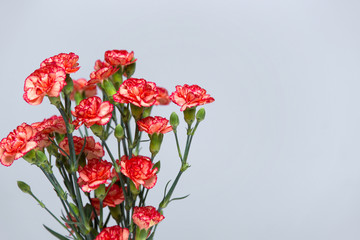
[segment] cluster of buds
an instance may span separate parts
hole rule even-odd
[[[25,79],[23,99],[31,105],[41,104],[46,97],[58,110],[60,114],[32,124],[22,123],[5,138],[0,141],[0,163],[5,166],[11,166],[18,158],[23,158],[30,163],[40,168],[54,188],[64,207],[63,214],[60,219],[50,212],[42,202],[38,200],[26,183],[19,181],[18,186],[24,192],[29,194],[59,222],[70,235],[64,236],[46,227],[49,232],[60,239],[126,240],[131,239],[138,240],[153,239],[158,223],[164,219],[163,210],[173,200],[183,198],[171,198],[183,172],[189,168],[188,157],[192,139],[199,124],[205,117],[205,110],[196,107],[215,101],[206,91],[197,85],[176,86],[175,91],[170,94],[166,89],[142,78],[134,78],[137,61],[133,52],[122,50],[110,50],[105,52],[104,61],[97,60],[89,79],[72,79],[71,74],[79,70],[78,57],[75,53],[62,53],[46,59],[40,64],[40,68],[36,70]],[[173,132],[180,161],[179,172],[169,190],[165,189],[164,197],[159,202],[158,208],[146,205],[148,193],[156,185],[160,168],[160,161],[154,161],[160,150],[165,134]],[[178,141],[177,128],[180,123],[178,115],[174,112],[169,119],[159,116],[150,116],[153,106],[167,105],[172,102],[179,106],[187,126],[187,138],[183,152]],[[54,167],[50,159],[56,159],[55,164],[64,184],[60,184],[53,172]],[[140,155],[141,144],[148,144],[151,156]],[[113,151],[106,142],[111,139],[117,142],[117,148]],[[88,200],[83,199],[84,193]],[[136,126],[132,131],[131,126]]]

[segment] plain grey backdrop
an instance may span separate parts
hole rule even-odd
[[[290,240],[360,240],[360,81],[360,2],[353,0],[224,0],[190,1],[140,0],[134,1],[110,0],[98,1],[80,0],[0,1],[0,95],[1,117],[0,139],[23,122],[34,123],[57,113],[46,99],[40,106],[30,106],[22,99],[24,79],[38,67],[41,61],[60,52],[73,52],[79,55],[81,68],[74,78],[89,77],[96,59],[102,59],[105,50],[118,49],[133,50],[138,59],[136,77],[153,81],[172,92],[178,84],[199,84],[215,98],[215,102],[206,106],[207,118],[200,126],[194,140],[189,159],[191,167],[183,176],[174,196],[192,195],[185,200],[173,202],[164,211],[165,219],[159,226],[156,238],[177,240],[190,239]],[[8,168],[0,165],[0,224],[1,240],[52,239],[51,235],[43,228],[42,223],[64,233],[58,225],[34,200],[17,189],[16,180],[23,180],[30,184],[35,194],[57,215],[61,214],[60,204],[54,192],[39,169],[20,159]],[[164,186],[169,179],[174,179],[179,166],[173,135],[165,135],[165,143],[159,156],[162,166],[157,185],[149,194],[149,204],[158,205]],[[156,113],[168,116],[173,111],[179,112],[179,108],[172,104],[169,108],[158,108]],[[181,136],[185,135],[185,123],[179,129]]]

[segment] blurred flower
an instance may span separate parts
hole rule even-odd
[[[149,107],[155,104],[156,98],[158,95],[156,84],[152,82],[148,82],[143,79],[129,78],[122,83],[117,93],[113,97],[114,101],[121,103],[130,103],[139,107]]]
[[[105,153],[103,148],[99,142],[95,142],[94,138],[91,136],[84,138],[73,136],[74,146],[76,155],[80,154],[81,151],[84,145],[86,138],[86,143],[83,151],[87,158],[88,159],[99,158],[104,157]],[[69,149],[68,138],[66,137],[59,143],[59,147],[63,150],[68,154],[69,154]],[[61,154],[64,155],[63,151],[60,151]]]
[[[170,99],[176,104],[180,106],[181,106],[181,111],[183,111],[187,108],[190,108],[208,103],[214,102],[214,98],[210,97],[210,95],[206,94],[206,90],[201,88],[197,85],[192,85],[190,86],[186,84],[184,86],[180,86],[180,85],[176,86],[176,91],[174,92],[170,95]]]
[[[75,111],[71,111],[72,115],[76,118],[72,123],[77,129],[83,124],[88,128],[95,124],[99,125],[103,125],[107,124],[110,120],[112,116],[113,106],[109,101],[102,102],[100,97],[95,96],[82,100],[79,105],[75,107]]]
[[[79,56],[71,52],[69,53],[61,53],[52,57],[46,59],[39,65],[42,67],[49,65],[53,65],[54,64],[64,69],[67,74],[73,73],[79,70],[79,65],[77,62],[79,58]]]
[[[108,227],[104,228],[95,239],[96,240],[128,240],[129,238],[129,230],[126,228],[120,228],[122,227],[115,225],[117,226]]]
[[[164,134],[171,131],[172,129],[172,127],[167,123],[170,121],[165,118],[157,116],[153,117],[150,116],[137,121],[138,128],[139,126],[139,131],[144,131],[149,134],[151,135],[155,133],[160,133]]]
[[[11,166],[14,160],[18,159],[23,156],[28,152],[36,147],[37,147],[37,143],[32,139],[36,132],[31,126],[25,123],[23,123],[19,126],[5,138],[2,139],[0,143],[0,162],[5,166]]]
[[[88,81],[86,79],[82,78],[81,78],[77,80],[73,80],[74,88],[70,96],[70,99],[73,100],[75,99],[75,93],[78,93],[83,94],[84,92],[85,98],[86,98],[95,96],[97,93],[96,85],[94,85],[88,84]]]
[[[169,97],[168,92],[165,88],[159,87],[157,87],[158,93],[159,94],[156,98],[156,101],[154,105],[166,105],[170,104],[171,101]]]
[[[105,52],[105,61],[113,66],[120,66],[118,65],[124,66],[129,65],[135,62],[138,59],[132,60],[134,56],[134,52],[133,51],[129,53],[128,51],[124,50],[110,50]]]
[[[24,90],[25,92],[23,96],[24,100],[28,103],[32,105],[36,105],[40,104],[43,100],[44,96],[47,95],[50,97],[58,97],[61,91],[66,84],[65,80],[66,74],[63,68],[53,65],[49,65],[36,70],[29,76],[25,79]]]
[[[145,188],[150,189],[154,187],[156,183],[157,179],[157,177],[156,173],[158,170],[156,167],[153,169],[154,164],[152,163],[150,158],[143,156],[137,155],[139,156],[134,156],[130,159],[125,155],[121,157],[120,167],[121,165],[121,173],[128,177],[132,180],[135,185],[137,189],[139,189],[139,185],[143,185]],[[119,161],[116,162],[119,163]]]
[[[104,160],[100,160],[95,158],[88,161],[88,163],[83,167],[79,166],[78,172],[79,174],[78,183],[81,188],[84,192],[89,192],[96,189],[99,185],[107,183],[108,181],[111,177],[111,173],[110,168],[111,170],[112,165],[111,163]]]
[[[140,229],[144,229],[148,230],[151,227],[157,224],[165,218],[162,214],[157,211],[155,207],[151,206],[146,206],[144,207],[134,207],[134,210],[132,218],[134,222]]]

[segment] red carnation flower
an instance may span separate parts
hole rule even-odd
[[[150,116],[137,121],[138,128],[139,126],[139,131],[144,131],[149,134],[151,135],[155,133],[159,133],[164,134],[172,130],[172,126],[166,124],[170,121],[165,118],[157,116],[153,117]]]
[[[117,226],[108,227],[104,228],[95,239],[96,240],[128,240],[129,238],[129,230],[126,228],[120,228],[122,227],[115,225]]]
[[[41,122],[37,122],[30,125],[35,129],[36,133],[33,139],[35,141],[38,143],[37,149],[42,149],[52,144],[53,143],[49,140],[54,138],[53,133],[56,132],[61,134],[65,134],[66,132],[66,128],[65,123],[62,117],[58,116],[52,116],[51,118],[45,119]]]
[[[96,95],[97,93],[96,85],[94,85],[88,84],[88,81],[86,79],[82,78],[81,78],[77,80],[73,80],[74,88],[71,94],[70,95],[70,99],[73,100],[74,100],[75,96],[75,92],[76,93],[84,94],[86,99],[87,98],[92,97]]]
[[[25,92],[23,96],[24,100],[28,103],[32,105],[36,105],[40,104],[43,100],[44,96],[47,95],[50,97],[58,97],[62,89],[66,84],[65,77],[66,79],[66,74],[63,68],[53,65],[49,65],[36,70],[29,76],[25,79],[24,90]]]
[[[113,97],[114,101],[121,103],[130,103],[139,107],[149,107],[155,104],[158,93],[157,89],[156,84],[152,82],[148,82],[143,79],[129,78],[122,83],[117,93]]]
[[[154,105],[166,105],[170,104],[171,101],[169,97],[168,92],[165,88],[159,87],[157,87],[158,92],[158,96],[156,97],[156,101]]]
[[[134,52],[133,51],[129,53],[128,51],[124,50],[110,50],[105,52],[105,61],[110,64],[114,66],[120,66],[118,65],[124,66],[129,65],[135,62],[138,59],[132,60],[134,56]]]
[[[120,204],[125,200],[124,195],[122,188],[117,185],[118,184],[113,184],[110,189],[108,193],[103,201],[103,207],[109,206],[110,207],[115,207],[115,206]],[[91,200],[91,204],[93,205],[97,212],[100,212],[100,200],[97,198],[92,198]],[[108,191],[109,187],[106,187],[106,192]]]
[[[110,120],[112,116],[113,106],[109,101],[102,102],[101,98],[95,96],[82,100],[79,105],[75,107],[75,111],[71,111],[73,116],[76,118],[73,122],[77,130],[83,123],[88,128],[95,124],[99,125],[103,125],[107,124]]]
[[[0,143],[0,162],[5,166],[11,166],[14,160],[18,159],[23,156],[28,152],[36,147],[37,147],[37,143],[32,139],[36,132],[31,126],[25,123],[23,123],[19,126],[5,138],[2,139]]]
[[[87,162],[89,163],[83,167],[79,166],[78,172],[79,174],[78,183],[81,188],[84,192],[89,192],[96,189],[97,188],[102,184],[104,184],[108,182],[108,181],[111,177],[111,173],[110,168],[111,170],[112,165],[111,163],[104,160],[92,159]]]
[[[46,59],[39,65],[42,67],[49,65],[53,65],[54,64],[64,69],[67,74],[73,73],[79,70],[79,65],[77,62],[79,58],[79,56],[71,52],[69,53],[61,53],[52,57]]]
[[[100,70],[93,71],[90,75],[90,79],[88,83],[89,84],[95,84],[100,83],[104,80],[108,78],[118,71],[118,70],[119,69],[112,66],[105,67],[107,66],[104,67],[99,69]]]
[[[140,229],[144,229],[148,230],[151,227],[157,224],[165,218],[162,214],[157,211],[155,207],[151,206],[146,206],[144,207],[134,207],[134,210],[132,218],[134,222]]]
[[[197,85],[192,85],[190,86],[186,84],[183,86],[176,86],[176,91],[171,94],[170,99],[176,104],[180,106],[181,106],[181,111],[183,111],[187,108],[190,108],[208,103],[214,102],[214,98],[210,97],[210,95],[206,94],[206,90],[201,88]]]
[[[105,154],[104,150],[100,143],[99,142],[95,142],[94,138],[92,136],[84,138],[73,136],[73,139],[75,151],[76,155],[80,154],[81,151],[84,145],[85,140],[86,138],[86,143],[83,151],[87,158],[88,159],[98,158],[102,158]],[[63,150],[68,154],[69,154],[69,149],[68,138],[66,137],[60,142],[59,147]],[[66,155],[62,152],[64,151],[60,151],[61,155]]]
[[[158,170],[156,167],[153,169],[154,164],[152,163],[150,158],[143,156],[134,156],[130,159],[125,155],[121,157],[121,163],[120,161],[121,169],[121,173],[128,177],[132,180],[135,185],[137,189],[139,189],[139,185],[143,185],[145,188],[150,189],[154,187],[156,183],[157,179],[157,177],[156,173]],[[119,163],[119,161],[116,162]]]

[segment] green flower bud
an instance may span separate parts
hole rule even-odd
[[[145,107],[143,111],[142,118],[146,118],[146,117],[150,116],[152,108],[152,106],[150,107]]]
[[[140,190],[138,190],[133,182],[133,181],[130,180],[130,190],[133,195],[136,196],[140,193]]]
[[[116,90],[114,86],[110,81],[106,80],[104,80],[102,84],[102,86],[106,93],[109,97],[114,96],[112,95],[116,94]]]
[[[31,189],[29,185],[22,181],[17,181],[17,184],[20,190],[25,193],[30,194],[31,194]]]
[[[106,195],[106,191],[105,184],[101,184],[96,190],[95,188],[95,196],[101,200],[103,200],[104,199]]]
[[[140,120],[143,112],[143,107],[139,107],[135,105],[131,104],[130,104],[132,115],[136,121]]]
[[[75,98],[76,105],[80,105],[79,104],[84,98],[82,93],[78,92],[77,91],[74,95],[74,100]]]
[[[65,95],[70,95],[74,88],[73,80],[72,79],[68,73],[66,76],[66,84],[63,88],[62,91],[63,91]]]
[[[124,73],[125,71],[125,75],[128,79],[129,78],[135,73],[136,66],[136,63],[135,62],[131,64],[126,66],[125,65]]]
[[[204,108],[201,108],[201,110],[200,108],[196,114],[196,118],[198,122],[200,122],[204,120],[205,118],[206,113]]]
[[[123,81],[122,73],[121,71],[121,67],[114,75],[113,73],[113,77],[112,75],[113,79],[114,85],[116,89],[120,89],[119,88]]]
[[[94,134],[95,135],[99,137],[101,140],[103,137],[103,126],[95,124],[90,127],[90,128]]]
[[[122,140],[124,137],[124,130],[123,128],[119,123],[115,128],[114,134],[118,141],[119,139],[119,141]]]
[[[122,117],[123,122],[126,123],[129,121],[131,116],[130,117],[130,112],[128,108],[124,108],[123,112]]]
[[[36,156],[36,161],[37,159],[36,163],[40,165],[47,163],[48,160],[47,157],[44,152],[40,151],[37,151],[35,152]]]
[[[150,136],[150,148],[149,146],[150,151],[152,154],[152,156],[154,156],[159,152],[162,142],[163,138],[163,134],[161,133],[155,133],[151,135]]]
[[[193,108],[186,108],[183,113],[184,113],[184,118],[186,122],[189,126],[191,126],[195,119],[196,107],[191,107]]]
[[[170,124],[172,127],[174,132],[175,130],[176,132],[177,127],[179,124],[179,119],[178,115],[174,112],[170,115]]]
[[[114,207],[110,207],[109,205],[109,208],[111,215],[115,220],[118,223],[120,223],[122,218],[121,217],[121,212],[120,205],[118,205]]]

